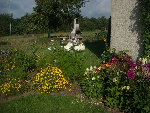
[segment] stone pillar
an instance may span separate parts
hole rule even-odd
[[[137,2],[139,0],[112,0],[112,7],[111,24],[111,41],[110,46],[111,48],[115,48],[117,52],[125,50],[129,50],[129,53],[128,53],[135,61],[139,59],[143,52],[143,46],[141,37],[142,33],[142,26],[140,21],[141,15],[140,11],[140,7]]]

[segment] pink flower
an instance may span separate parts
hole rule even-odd
[[[131,69],[127,71],[127,73],[128,79],[134,79],[135,77],[135,69]]]
[[[116,62],[120,60],[115,57],[113,59],[112,57],[112,62]]]
[[[133,61],[129,61],[128,63],[131,68],[135,68],[136,66],[135,62]]]
[[[131,58],[130,56],[125,56],[125,60],[129,61]]]

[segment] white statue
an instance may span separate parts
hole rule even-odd
[[[77,18],[75,18],[74,21],[74,25],[73,29],[71,33],[71,39],[76,38],[83,38],[81,36],[81,32],[79,28],[79,23]]]

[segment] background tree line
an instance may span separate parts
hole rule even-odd
[[[34,12],[31,14],[25,14],[23,17],[15,19],[16,18],[12,18],[12,15],[6,14],[0,14],[0,26],[2,26],[0,29],[0,36],[10,35],[9,31],[10,27],[9,26],[11,22],[12,26],[12,32],[11,34],[32,34],[43,33],[47,32],[48,34],[49,37],[50,35],[50,33],[58,31],[71,31],[71,27],[73,27],[73,19],[75,18],[79,18],[80,20],[80,29],[83,31],[91,31],[96,30],[107,29],[108,19],[107,19],[104,17],[97,18],[92,18],[82,17],[80,13],[82,13],[81,12],[80,8],[83,7],[86,2],[88,2],[88,0],[43,0],[35,0],[36,5],[33,9]]]
[[[11,21],[12,28],[12,32],[11,34],[19,35],[26,34],[38,34],[47,32],[47,31],[46,27],[42,27],[38,24],[36,24],[36,16],[33,12],[32,14],[27,14],[20,18],[10,18],[12,17],[8,14],[0,14],[0,36],[6,36],[10,34],[10,23]],[[103,16],[102,17],[96,18],[81,17],[79,18],[80,26],[81,31],[86,31],[103,30],[107,30],[108,28],[108,19]],[[65,32],[70,32],[72,27],[73,27],[73,20],[71,20],[71,22],[67,24],[62,22],[60,26],[57,28],[51,28],[51,32],[56,32],[60,31]]]

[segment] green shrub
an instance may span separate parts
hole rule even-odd
[[[2,65],[1,66],[0,71],[2,79],[4,79],[8,77],[22,78],[27,79],[27,72],[31,72],[36,69],[36,56],[34,55],[28,55],[24,53],[26,52],[22,51],[16,51],[12,50],[8,52],[5,50],[0,50],[2,51],[1,54],[0,61]]]
[[[23,69],[23,71],[28,72],[30,72],[36,68],[36,56],[32,54],[30,55],[25,54],[25,52],[23,51],[13,51],[11,55],[12,61],[13,62],[14,62],[16,66],[24,68]]]
[[[92,61],[90,61],[94,58],[91,59],[90,57],[95,57],[96,59],[96,56],[92,55],[91,54],[87,49],[84,51],[75,51],[73,50],[69,51],[65,51],[63,47],[62,49],[59,42],[54,41],[50,48],[49,48],[50,50],[47,49],[42,51],[42,55],[38,58],[37,65],[38,69],[45,67],[50,64],[54,66],[56,66],[60,68],[64,73],[64,74],[68,79],[73,80],[78,80],[83,78],[84,71],[90,64],[94,64],[98,62],[94,60]]]

